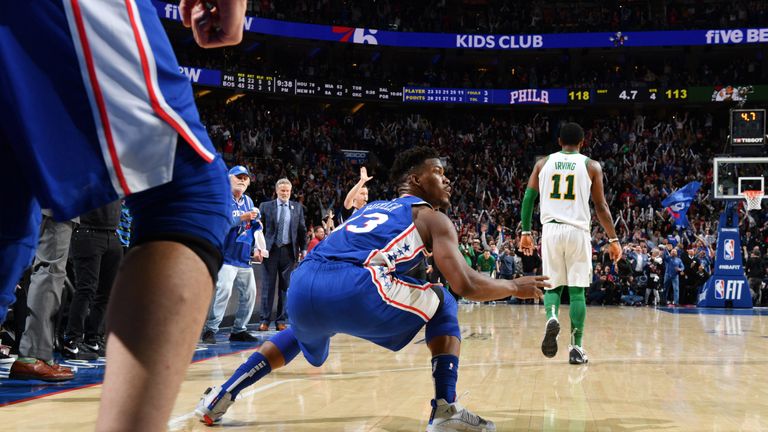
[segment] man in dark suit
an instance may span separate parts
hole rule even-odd
[[[697,302],[697,298],[699,286],[698,268],[700,264],[700,261],[696,255],[695,247],[691,245],[681,259],[685,268],[680,280],[682,289],[681,302],[688,304],[694,304]]]
[[[288,179],[282,178],[276,182],[277,199],[261,203],[259,207],[263,220],[266,245],[269,255],[264,260],[264,275],[265,279],[262,284],[260,321],[259,331],[267,331],[269,327],[275,295],[277,293],[278,298],[275,322],[277,331],[285,330],[285,294],[288,287],[290,273],[298,260],[302,259],[306,252],[306,229],[302,204],[290,200],[292,185]]]

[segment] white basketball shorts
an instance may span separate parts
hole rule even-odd
[[[542,274],[550,277],[549,282],[553,288],[561,286],[588,287],[591,281],[592,265],[592,251],[590,234],[582,229],[567,224],[545,223],[543,226],[541,243],[542,247]]]

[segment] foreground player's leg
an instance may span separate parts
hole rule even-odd
[[[494,423],[488,420],[484,419],[465,408],[456,400],[456,385],[458,378],[458,374],[460,347],[460,330],[458,326],[456,300],[445,290],[444,295],[444,301],[440,308],[426,326],[426,335],[427,345],[432,355],[432,373],[435,389],[435,398],[431,401],[432,411],[427,429],[428,432],[470,431],[485,432],[491,432],[496,430]]]
[[[4,186],[0,188],[0,202],[4,208],[0,212],[0,325],[4,322],[8,308],[15,300],[15,288],[24,270],[32,264],[38,240],[38,232],[41,220],[41,214],[39,205],[27,183],[19,180],[24,178],[21,166],[13,156],[12,150],[0,130],[0,150],[4,156],[0,160],[0,181]]]
[[[545,334],[541,346],[542,353],[549,358],[554,357],[558,351],[557,340],[560,330],[560,324],[558,319],[561,296],[564,286],[560,286],[545,291],[544,298],[544,303],[547,316],[547,322],[545,328]]]
[[[220,422],[227,410],[234,402],[241,391],[258,381],[272,371],[284,366],[294,359],[300,351],[298,343],[291,328],[276,334],[262,346],[260,350],[252,354],[221,387],[217,386],[211,387],[206,390],[196,408],[195,413],[199,418],[209,426]]]
[[[569,363],[574,364],[582,364],[588,362],[587,356],[582,347],[582,341],[586,311],[586,303],[585,296],[586,288],[580,287],[568,287],[570,299],[570,307],[569,312],[571,323],[571,337],[569,351]]]
[[[192,356],[211,296],[213,281],[202,260],[190,249],[178,243],[157,240],[138,246],[126,255],[115,282],[108,310],[108,323],[107,364],[96,430],[155,431],[164,430],[179,389]]]

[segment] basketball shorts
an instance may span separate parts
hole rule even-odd
[[[308,362],[316,367],[322,365],[328,356],[331,337],[338,333],[352,335],[369,341],[393,351],[398,351],[408,344],[426,324],[426,342],[437,336],[453,336],[460,338],[457,314],[458,304],[443,286],[439,287],[443,298],[442,303],[433,316],[427,318],[403,305],[398,307],[383,299],[372,279],[371,271],[351,263],[329,262],[307,259],[293,272],[287,295],[287,308],[290,323],[304,355]],[[396,283],[395,278],[390,276],[391,283]]]
[[[154,240],[175,240],[188,246],[202,258],[214,277],[220,267],[223,239],[230,225],[228,205],[230,194],[225,165],[216,154],[197,113],[190,83],[182,74],[152,3],[148,0],[107,1],[99,0],[47,0],[31,2],[0,2],[0,119],[0,218],[0,323],[13,299],[13,289],[24,268],[32,263],[42,208],[51,209],[55,219],[66,220],[125,196],[133,215],[134,244]]]
[[[587,287],[590,285],[592,268],[592,251],[590,234],[584,230],[567,224],[545,223],[543,225],[541,242],[542,246],[542,274],[549,277],[549,282],[553,288],[561,286]]]

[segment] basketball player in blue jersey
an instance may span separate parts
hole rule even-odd
[[[64,220],[124,197],[133,215],[132,248],[123,260],[114,284],[107,315],[107,363],[96,430],[154,431],[167,430],[166,423],[195,347],[222,258],[222,242],[230,224],[226,169],[200,122],[190,83],[182,74],[151,0],[43,0],[31,2],[0,2],[0,223],[0,323],[14,298],[13,290],[24,268],[32,262],[43,207],[49,209],[57,220]],[[196,41],[203,47],[218,47],[241,42],[246,0],[182,1],[179,7],[185,25],[191,26]],[[40,368],[54,367],[41,361]]]
[[[427,251],[431,251],[435,262],[456,293],[471,300],[485,301],[514,296],[521,298],[542,298],[541,288],[549,287],[544,276],[525,277],[514,280],[492,279],[469,268],[459,251],[456,231],[450,219],[438,210],[448,208],[451,188],[438,155],[433,148],[417,147],[403,153],[397,158],[391,171],[392,180],[396,183],[400,197],[391,201],[375,201],[362,208],[321,242],[292,274],[287,302],[291,327],[275,335],[245,362],[223,385],[206,389],[195,412],[208,426],[217,423],[242,390],[258,381],[270,372],[289,363],[301,352],[310,365],[321,366],[328,356],[331,339],[337,332],[359,337],[394,351],[405,347],[422,328],[426,326],[426,342],[431,354],[435,391],[428,431],[495,431],[494,424],[470,412],[456,401],[456,386],[459,365],[460,331],[457,318],[457,303],[444,287],[409,277],[408,272],[421,263]]]

